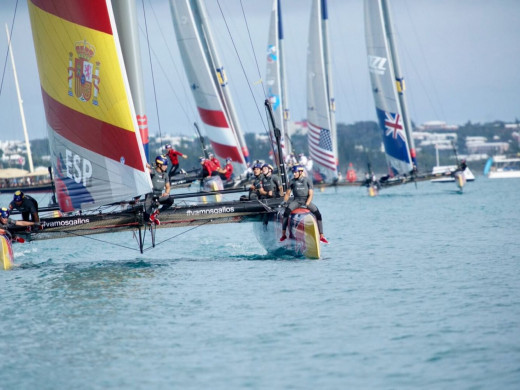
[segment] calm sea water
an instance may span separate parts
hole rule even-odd
[[[32,243],[14,246],[19,268],[0,274],[0,389],[8,389],[346,389],[520,389],[520,180],[490,180],[481,177],[467,185],[463,195],[456,193],[454,184],[421,183],[390,189],[371,199],[362,188],[330,189],[316,195],[330,244],[323,249],[323,260],[277,259],[264,253],[247,224],[197,228],[183,234],[183,229],[158,231],[159,241],[179,235],[144,254],[87,238]],[[116,245],[133,246],[129,234],[96,237],[113,240]]]

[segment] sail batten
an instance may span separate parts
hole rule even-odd
[[[29,0],[29,9],[48,131],[50,148],[58,201],[62,211],[71,211],[91,208],[117,202],[150,192],[151,184],[136,116],[114,18],[111,1],[107,0],[95,0],[87,2],[79,0],[69,0],[65,3],[58,0]]]

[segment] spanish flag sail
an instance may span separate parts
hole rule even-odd
[[[66,0],[29,0],[29,10],[49,137],[58,201],[62,212],[91,208],[127,199],[150,192],[151,184],[137,121],[110,0]]]

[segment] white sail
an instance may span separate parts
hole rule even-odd
[[[87,2],[80,0],[68,0],[66,6],[60,0],[28,0],[35,49],[48,128],[50,147],[58,201],[62,211],[93,208],[145,194],[151,191],[151,182],[137,123],[133,102],[120,45],[111,2],[107,0],[98,0]]]
[[[137,13],[135,4],[135,0],[117,0],[112,2],[115,19],[119,33],[119,38],[122,50],[127,75],[131,91],[141,138],[146,157],[149,162],[149,140],[148,119],[146,113],[143,75],[141,63],[140,44],[138,32]]]
[[[368,65],[379,126],[382,132],[382,136],[388,163],[394,174],[409,174],[413,169],[415,154],[411,132],[411,125],[406,110],[406,104],[404,96],[404,82],[402,77],[396,69],[398,65],[396,52],[392,34],[391,23],[389,17],[388,6],[386,0],[365,0],[365,31],[368,59]]]
[[[249,153],[240,129],[228,88],[224,68],[218,58],[207,19],[205,15],[205,9],[202,3],[196,0],[170,0],[170,5],[174,28],[176,33],[177,41],[189,83],[193,93],[200,117],[205,126],[206,131],[216,155],[223,159],[230,157],[233,162],[235,172],[240,173],[245,171],[249,158]]]
[[[267,96],[271,104],[275,123],[277,127],[281,132],[281,139],[282,155],[284,156],[291,153],[290,137],[288,132],[289,128],[289,110],[285,71],[283,43],[284,39],[280,0],[273,0],[268,37],[267,54],[266,78]],[[270,135],[276,161],[278,156],[276,140],[272,132]]]
[[[333,93],[330,64],[330,57],[328,39],[328,20],[326,0],[313,0],[312,4],[309,31],[309,45],[307,55],[307,112],[308,132],[309,154],[313,161],[313,169],[318,171],[325,178],[325,182],[331,183],[338,179],[337,166],[338,162],[335,114],[335,102]]]

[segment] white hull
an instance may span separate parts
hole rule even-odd
[[[487,164],[492,164],[486,166],[484,173],[485,174],[487,173],[488,177],[492,179],[511,178],[520,178],[520,158],[514,157],[509,157],[502,155],[498,155],[489,160]]]
[[[440,183],[451,183],[455,181],[455,178],[449,175],[451,171],[452,172],[457,168],[454,164],[449,166],[437,166],[433,167],[432,173],[433,175],[444,174],[448,174],[444,177],[437,178],[431,180],[431,182]],[[464,174],[466,181],[474,181],[475,177],[469,168],[465,168]]]
[[[492,179],[509,178],[520,178],[520,170],[516,171],[498,171],[490,172],[488,176],[488,178]]]

